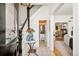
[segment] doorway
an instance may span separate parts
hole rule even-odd
[[[46,47],[46,20],[39,20],[39,47]]]
[[[67,55],[72,56],[73,54],[73,49],[71,49],[72,47],[70,49],[70,42],[73,42],[69,40],[71,39],[72,41],[72,38],[68,36],[68,23],[66,22],[56,22],[55,25],[55,46],[54,53],[58,56],[64,55],[62,56]],[[72,46],[72,43],[71,44]]]
[[[56,37],[56,41],[64,41],[64,35],[67,34],[67,23],[58,22],[55,24],[56,34],[55,32],[56,36],[54,37]]]

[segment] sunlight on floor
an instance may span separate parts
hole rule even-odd
[[[72,51],[69,46],[68,46],[63,42],[65,41],[56,41],[55,44],[55,48],[59,50],[61,54],[61,55],[66,56],[72,56],[72,54],[73,56]]]

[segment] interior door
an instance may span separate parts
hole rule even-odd
[[[45,37],[46,31],[46,20],[40,20],[39,23],[39,31],[40,29],[39,34],[39,46],[42,47],[46,47],[46,37],[45,39],[46,35]]]

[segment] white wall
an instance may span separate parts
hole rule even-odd
[[[73,16],[74,15],[55,15],[55,22],[67,22],[72,19],[69,18]]]
[[[5,13],[6,17],[6,38],[12,38],[10,39],[6,39],[6,44],[10,42],[16,35],[16,33],[13,33],[12,30],[14,30],[14,25],[15,15],[14,17],[15,13],[14,15],[15,11],[14,4],[8,3],[6,3],[6,15]]]
[[[73,30],[73,55],[75,56],[79,56],[79,4],[74,4],[73,13],[73,18],[74,16],[73,23],[73,27],[74,25]]]
[[[54,48],[55,44],[54,46],[55,40],[55,35],[54,37],[55,31],[55,17],[52,15],[50,18],[50,38],[49,43],[50,41],[49,45],[50,43],[50,50],[53,51],[54,51]]]
[[[49,42],[50,38],[50,28],[49,30],[50,26],[50,19],[49,19],[46,24],[46,30],[45,28],[46,32],[45,36],[46,36],[47,47],[50,47],[50,40]]]

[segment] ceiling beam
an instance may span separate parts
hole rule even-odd
[[[54,16],[55,14],[64,4],[65,3],[61,3],[57,5],[53,12]]]

